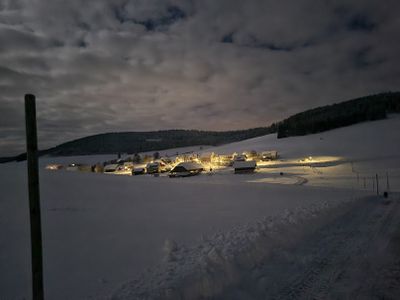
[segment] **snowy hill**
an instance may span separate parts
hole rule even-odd
[[[277,139],[275,135],[268,135],[222,146],[200,150],[196,147],[163,151],[169,153],[179,151],[214,151],[220,153],[249,150],[278,150],[282,158],[281,166],[266,166],[252,175],[235,175],[231,172],[178,179],[147,176],[112,176],[100,174],[59,171],[53,172],[44,170],[44,165],[51,162],[97,162],[110,157],[95,156],[48,158],[41,158],[41,191],[46,295],[50,299],[97,299],[115,292],[116,299],[135,299],[134,295],[182,284],[182,276],[190,274],[201,266],[206,270],[254,244],[260,233],[266,234],[278,225],[303,224],[306,219],[312,219],[359,197],[375,193],[372,179],[378,172],[384,189],[386,172],[390,177],[391,191],[400,190],[400,117],[393,116],[386,120],[364,123],[308,136]],[[30,298],[29,229],[25,162],[4,164],[0,166],[0,189],[2,193],[0,204],[0,235],[5,238],[0,239],[1,296],[7,299]],[[291,163],[308,156],[339,158],[336,164],[300,166]]]
[[[397,129],[400,128],[400,114],[395,114],[384,120],[361,123],[324,132],[300,137],[291,137],[283,139],[277,139],[276,134],[272,134],[213,148],[217,152],[228,152],[252,150],[260,151],[270,149],[276,150],[280,153],[282,157],[289,158],[305,157],[315,155],[321,155],[342,156],[351,159],[374,158],[400,155],[400,135]]]

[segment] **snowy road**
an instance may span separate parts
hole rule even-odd
[[[243,277],[237,285],[228,287],[217,299],[364,299],[400,299],[400,204],[398,195],[388,204],[382,204],[382,200],[375,197],[364,198],[351,205],[345,213],[304,238],[293,247],[286,249],[277,249],[269,259],[244,273]]]

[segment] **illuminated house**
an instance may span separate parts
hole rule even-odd
[[[63,168],[63,166],[59,164],[50,164],[46,166],[45,169],[48,170],[59,170]]]
[[[213,159],[213,163],[214,163],[220,166],[231,166],[233,162],[233,159],[234,155],[232,154],[217,154]]]
[[[146,168],[142,166],[143,167],[134,167],[131,174],[134,175],[138,175],[145,174],[146,172]]]
[[[204,153],[200,154],[199,160],[203,163],[210,163],[212,162],[215,155],[214,156],[214,152],[206,152],[208,153]]]
[[[254,160],[246,161],[239,161],[235,160],[233,164],[233,166],[235,174],[240,173],[249,173],[254,172],[254,171],[256,167],[256,163]]]
[[[172,169],[169,175],[169,177],[185,177],[197,175],[201,173],[204,169],[202,165],[198,163],[194,162],[181,162]]]
[[[158,162],[151,162],[146,165],[146,170],[148,174],[150,174],[159,173],[160,171],[160,163]]]
[[[109,164],[104,167],[104,173],[113,173],[119,170],[123,169],[123,166],[119,164]]]
[[[146,172],[149,174],[161,173],[166,172],[171,170],[171,166],[170,165],[165,163],[161,160],[156,160],[146,165]]]
[[[261,159],[264,160],[274,160],[278,158],[278,152],[276,151],[265,151],[261,153]]]

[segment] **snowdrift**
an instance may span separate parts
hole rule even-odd
[[[286,210],[283,214],[273,217],[266,217],[257,221],[236,227],[226,232],[219,232],[209,237],[203,237],[202,241],[196,245],[189,248],[179,246],[173,241],[167,240],[164,248],[165,252],[165,262],[154,269],[150,269],[136,279],[125,284],[110,297],[114,300],[151,299],[213,299],[217,297],[226,289],[240,281],[242,275],[264,261],[278,249],[288,248],[305,235],[325,224],[338,215],[350,209],[346,204],[356,199],[349,198],[334,202],[322,201],[320,203],[292,210]]]

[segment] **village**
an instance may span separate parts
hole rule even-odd
[[[143,155],[137,154],[123,158],[119,153],[116,159],[95,163],[97,164],[71,163],[67,165],[57,164],[47,164],[45,170],[59,170],[89,172],[120,175],[134,176],[148,174],[156,177],[162,174],[172,177],[186,177],[198,175],[202,173],[212,174],[216,172],[231,170],[236,174],[247,173],[252,173],[256,171],[257,167],[269,162],[279,159],[278,152],[274,150],[258,152],[254,150],[239,153],[235,152],[230,154],[220,154],[213,152],[198,153],[193,151],[187,152],[181,154],[177,153],[172,156],[160,156],[159,152],[155,152],[153,155],[145,154]]]

